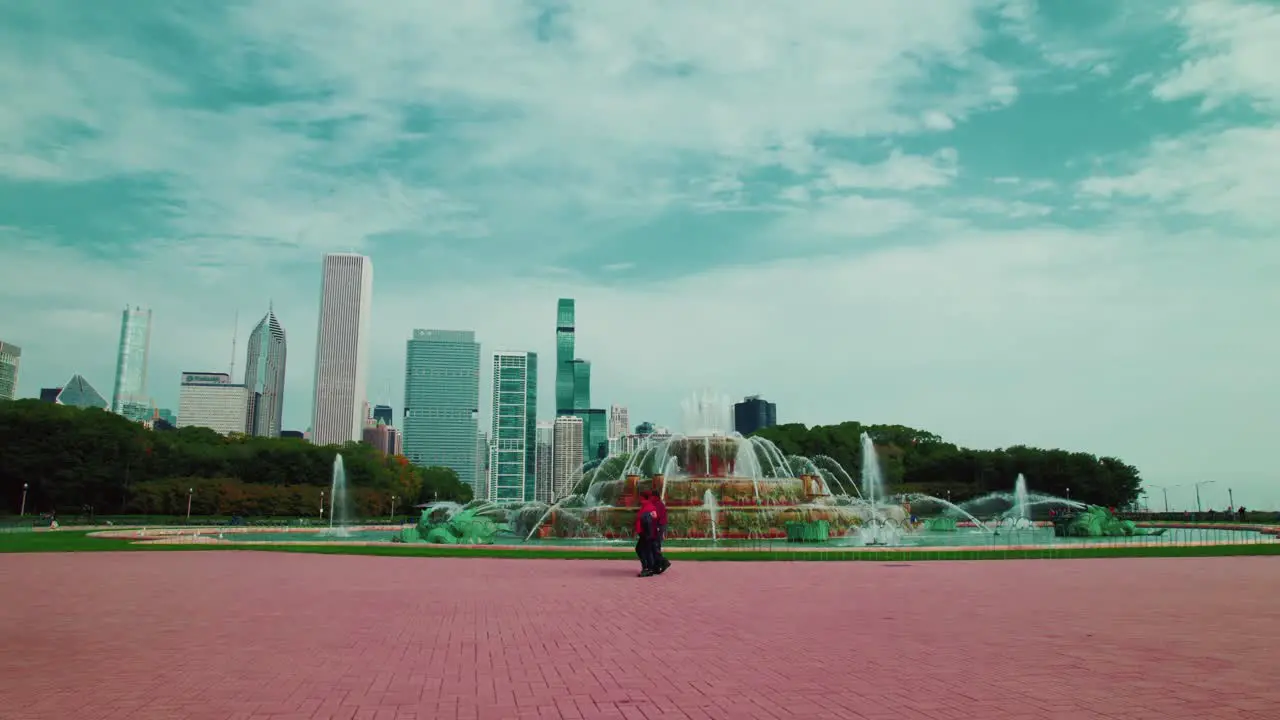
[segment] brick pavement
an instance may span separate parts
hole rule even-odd
[[[1280,635],[1280,558],[1236,558],[885,563],[683,562],[659,579],[636,579],[632,562],[598,561],[393,558],[252,552],[0,555],[0,720],[242,720],[523,718],[706,719],[840,718],[1146,720],[1280,718],[1275,641]]]

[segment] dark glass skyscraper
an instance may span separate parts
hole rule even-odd
[[[556,414],[571,414],[575,407],[574,355],[575,351],[575,300],[568,298],[562,298],[558,300],[557,313],[556,338],[556,385],[555,390]]]
[[[583,420],[583,461],[587,462],[597,458],[599,451],[598,445],[601,441],[607,450],[608,417],[605,410],[591,410],[591,362],[574,357],[576,336],[575,300],[568,298],[560,298],[557,307],[556,346],[556,416],[572,415]]]
[[[415,329],[406,346],[406,365],[403,430],[403,447],[405,456],[418,467],[441,466],[452,468],[461,482],[471,485],[477,497],[484,497],[488,480],[477,477],[476,458],[480,371],[480,346],[473,331]]]
[[[775,426],[777,422],[776,415],[776,404],[763,400],[759,395],[747,396],[742,402],[734,404],[734,425],[737,432],[745,436],[749,435],[763,428]]]

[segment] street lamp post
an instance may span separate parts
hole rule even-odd
[[[24,482],[23,486],[23,490],[20,513],[20,517],[25,515],[25,507],[27,499],[29,484]]]
[[[189,525],[191,515],[192,501],[194,489],[193,488],[189,488],[187,508],[186,519]]]
[[[1212,484],[1218,482],[1215,480],[1209,480],[1196,483],[1195,482],[1196,505],[1198,514],[1202,509],[1201,504],[1200,487],[1203,485]]]
[[[1066,486],[1065,491],[1065,496],[1067,501],[1071,500],[1070,488]]]
[[[321,489],[320,494],[319,516],[322,522],[323,521],[325,502],[325,491]]]
[[[394,522],[396,502],[397,499],[395,495],[391,495],[391,521]]]

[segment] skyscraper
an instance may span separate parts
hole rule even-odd
[[[537,354],[532,352],[502,352],[494,352],[493,361],[492,425],[488,498],[492,500],[533,500],[535,495],[536,461]]]
[[[369,363],[369,334],[372,286],[372,264],[369,258],[357,254],[338,253],[325,255],[318,329],[312,416],[311,442],[318,445],[338,444],[361,439],[364,425]]]
[[[248,415],[244,432],[257,436],[278,437],[282,429],[282,424],[286,361],[286,335],[271,308],[255,327],[249,337],[246,358],[244,383],[248,393]]]
[[[556,342],[556,369],[555,373],[556,383],[556,415],[569,414],[575,409],[574,400],[574,372],[572,364],[575,359],[575,300],[567,298],[560,298],[557,307]]]
[[[403,431],[405,456],[417,466],[441,466],[453,469],[461,482],[471,485],[477,496],[480,492],[476,463],[480,349],[473,331],[415,329],[406,346],[406,359]]]
[[[244,384],[232,384],[230,374],[217,372],[183,373],[180,386],[178,427],[205,427],[224,435],[245,432],[248,415],[249,396],[248,389]]]
[[[554,423],[549,421],[537,421],[535,430],[536,446],[535,499],[542,502],[552,503],[553,463]]]
[[[491,444],[488,430],[477,433],[475,464],[475,476],[477,480],[476,485],[473,489],[473,499],[486,499],[488,495],[488,481],[490,462],[490,454]]]
[[[12,344],[0,341],[0,401],[16,399],[21,355],[21,348]]]
[[[607,437],[609,445],[609,453],[618,452],[618,439],[630,433],[628,407],[615,404],[610,406]]]
[[[580,359],[575,359],[571,362],[573,385],[572,409],[575,414],[588,409],[591,405],[591,361]]]
[[[582,477],[583,437],[583,420],[578,416],[564,415],[556,418],[553,431],[553,449],[551,495],[549,502],[554,502],[571,493]]]
[[[557,307],[556,346],[556,416],[574,415],[583,421],[584,450],[583,461],[589,461],[598,457],[599,446],[602,442],[607,450],[607,432],[605,410],[591,410],[591,362],[574,357],[576,338],[575,300],[567,298],[560,298]],[[598,422],[600,427],[593,427]]]
[[[147,393],[147,379],[152,318],[152,310],[139,307],[127,308],[123,310],[114,386],[110,410],[136,421],[143,421],[151,416],[150,399]]]
[[[382,423],[390,426],[394,426],[394,413],[391,406],[383,404],[378,404],[374,406],[372,413],[372,418],[375,423]]]
[[[777,422],[776,417],[776,405],[763,399],[758,395],[746,396],[743,401],[734,405],[734,430],[745,437],[763,428],[775,426]]]

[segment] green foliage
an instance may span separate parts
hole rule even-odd
[[[473,499],[473,489],[468,485],[462,483],[454,470],[448,467],[436,466],[431,466],[421,469],[422,485],[418,500],[419,504],[443,500],[465,503]]]
[[[292,438],[224,437],[203,427],[156,433],[117,415],[94,409],[87,410],[30,400],[0,403],[0,507],[18,511],[24,483],[29,485],[27,512],[76,511],[91,505],[97,514],[158,512],[185,515],[187,490],[193,488],[192,514],[318,514],[320,492],[331,484],[333,457],[341,452],[358,514],[378,515],[388,512],[390,495],[406,499],[419,498],[429,482],[437,499],[467,501],[471,490],[452,478],[418,469],[399,456],[388,457],[362,442],[322,447]]]
[[[786,424],[760,430],[755,434],[774,442],[785,455],[830,456],[857,478],[862,460],[861,433],[867,432],[876,444],[886,482],[897,492],[918,492],[951,499],[956,502],[995,491],[1011,491],[1018,474],[1024,474],[1032,491],[1062,496],[1069,494],[1072,499],[1108,507],[1122,507],[1136,500],[1140,484],[1138,469],[1112,457],[1097,457],[1088,453],[1020,446],[994,450],[975,450],[958,447],[931,433],[898,425],[863,425],[854,421],[836,425],[807,427],[802,424]]]

